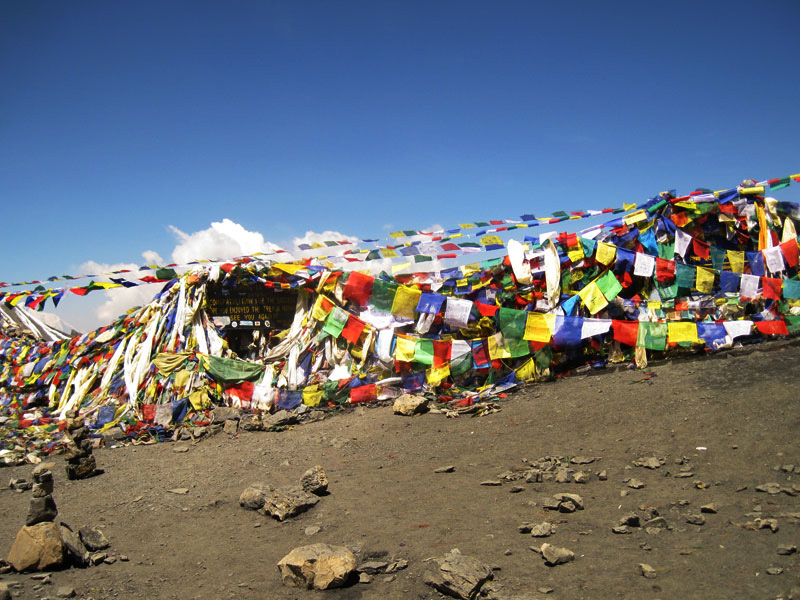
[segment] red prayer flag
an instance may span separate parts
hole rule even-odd
[[[478,310],[481,315],[490,317],[494,317],[499,308],[497,305],[493,305],[477,302],[474,303]]]
[[[696,238],[692,239],[693,250],[694,254],[699,258],[708,259],[710,258],[710,245]]]
[[[374,279],[372,276],[354,271],[350,273],[343,292],[343,298],[352,300],[362,307],[366,306],[371,295]]]
[[[613,320],[612,324],[614,339],[624,344],[635,347],[638,335],[639,321],[633,321]]]
[[[784,321],[782,320],[774,320],[770,321],[755,321],[754,324],[756,328],[760,333],[770,335],[788,335],[788,330]]]
[[[452,340],[443,341],[435,340],[433,342],[433,366],[437,368],[450,361],[452,348]]]
[[[377,385],[373,383],[353,388],[350,391],[350,403],[357,403],[373,401],[377,399]]]
[[[656,258],[656,277],[659,282],[669,282],[675,279],[675,261],[660,258]]]
[[[348,320],[340,335],[349,342],[353,344],[357,343],[365,327],[365,323],[357,318],[353,315],[349,315]]]
[[[762,277],[761,279],[763,292],[762,293],[763,297],[767,299],[780,300],[782,287],[782,279],[776,278]]]
[[[791,239],[780,244],[782,253],[787,264],[790,268],[798,266],[798,244],[796,239]]]

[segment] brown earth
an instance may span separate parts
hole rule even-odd
[[[429,559],[454,548],[496,567],[495,581],[509,598],[775,598],[800,584],[800,557],[777,555],[778,544],[800,544],[800,495],[757,493],[756,485],[775,481],[790,490],[800,479],[775,467],[800,463],[796,378],[800,349],[789,343],[773,343],[710,358],[695,358],[650,365],[655,377],[628,370],[573,377],[523,389],[500,403],[501,411],[481,417],[428,414],[412,418],[396,416],[388,406],[362,408],[278,433],[252,432],[233,437],[220,433],[179,454],[171,443],[98,450],[94,453],[105,474],[79,482],[66,481],[62,458],[57,458],[54,496],[62,519],[74,527],[99,526],[112,543],[111,554],[129,556],[129,562],[53,572],[51,584],[41,584],[26,574],[0,575],[16,598],[54,598],[57,586],[74,586],[80,598],[318,598],[440,598],[421,581]],[[327,592],[311,592],[282,586],[276,564],[293,547],[318,542],[351,546],[364,557],[381,553],[410,562],[391,582],[380,574],[370,583]],[[282,523],[238,506],[238,495],[250,483],[290,484],[315,463],[324,466],[330,480],[330,494],[304,514]],[[479,483],[547,455],[600,457],[582,468],[594,472],[588,484],[507,482],[494,488]],[[0,551],[4,557],[24,520],[31,494],[0,491]],[[629,536],[610,531],[623,513],[655,506],[671,527],[654,536],[637,527]],[[558,492],[580,493],[587,508],[571,514],[546,513],[540,499]],[[575,562],[550,568],[530,547],[546,542],[574,550]],[[732,524],[750,521],[758,504],[764,517],[777,517],[779,532],[749,530]],[[521,522],[557,522],[558,532],[546,540],[517,532]],[[708,502],[719,506],[702,526],[687,524],[686,518]],[[632,465],[638,457],[666,458],[662,467],[652,470]],[[29,466],[0,470],[5,478],[30,477]],[[657,571],[654,580],[639,575],[638,563],[647,563]],[[624,481],[632,476],[647,484],[641,489],[628,489]],[[678,479],[683,457],[694,476]],[[455,465],[453,473],[434,473],[436,467]],[[322,531],[307,537],[304,528],[315,525]],[[766,574],[768,567],[783,567],[781,575]],[[188,495],[170,493],[173,488],[189,488]],[[596,478],[600,469],[608,472],[607,482]],[[509,493],[514,484],[525,487],[520,493]],[[553,589],[546,597],[538,588]]]

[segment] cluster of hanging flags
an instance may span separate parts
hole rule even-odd
[[[79,408],[97,430],[120,424],[130,433],[205,421],[207,408],[219,403],[260,410],[291,409],[390,399],[404,392],[433,393],[441,399],[467,403],[493,395],[522,381],[541,380],[580,366],[632,360],[643,367],[651,354],[718,349],[800,331],[800,250],[796,230],[800,207],[766,195],[800,179],[795,176],[761,182],[748,181],[733,189],[717,192],[702,190],[681,198],[667,191],[613,220],[579,234],[552,233],[499,243],[506,255],[435,272],[373,275],[369,270],[339,270],[320,257],[281,263],[248,256],[222,264],[199,265],[182,275],[161,270],[152,278],[167,282],[151,303],[94,332],[62,341],[46,342],[0,335],[0,427],[11,432],[4,443],[42,443],[57,432],[58,422],[70,408]],[[297,305],[291,328],[253,345],[252,355],[243,360],[230,352],[222,332],[205,310],[206,283],[221,283],[223,289],[266,287],[297,292]],[[485,241],[506,225],[482,232]],[[20,297],[5,294],[7,305]]]

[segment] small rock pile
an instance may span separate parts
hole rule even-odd
[[[268,484],[259,483],[248,486],[242,493],[239,500],[241,507],[250,510],[255,510],[282,521],[295,516],[311,508],[319,502],[319,497],[327,493],[328,481],[326,474],[321,466],[314,466],[306,471],[302,476],[298,485],[285,486],[274,489]]]
[[[35,571],[45,571],[70,565],[84,567],[117,560],[102,551],[109,547],[110,543],[100,530],[91,528],[81,528],[76,534],[70,526],[63,522],[57,525],[54,521],[59,512],[52,495],[54,490],[54,482],[52,470],[56,463],[42,463],[33,469],[32,497],[24,525],[17,534],[6,561],[16,572]]]
[[[84,423],[84,419],[80,417],[78,411],[74,409],[66,412],[66,424],[68,444],[66,454],[67,463],[66,470],[68,479],[73,480],[89,478],[97,473],[96,460],[92,454],[93,450],[92,441],[89,437],[89,430]]]

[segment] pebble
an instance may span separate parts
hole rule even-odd
[[[503,483],[499,480],[485,480],[480,483],[481,486],[499,486]]]
[[[780,575],[783,573],[784,569],[780,567],[771,567],[766,569],[766,573],[770,575]]]
[[[639,563],[639,571],[642,576],[648,579],[654,579],[656,576],[656,572],[654,568],[650,565],[643,563]]]
[[[636,489],[641,489],[645,487],[645,483],[635,478],[633,478],[628,481],[627,485],[629,488]]]
[[[793,544],[792,545],[786,544],[778,545],[777,552],[778,555],[791,555],[797,552],[797,546]]]
[[[184,495],[188,494],[189,490],[188,488],[174,488],[172,489],[166,490],[170,493],[178,495]]]
[[[601,481],[605,481],[608,479],[608,475],[606,470],[603,470],[598,473],[598,479]]]
[[[716,514],[718,511],[716,504],[711,503],[701,506],[700,509],[702,513]]]
[[[455,466],[453,465],[449,465],[441,467],[435,469],[433,473],[451,473],[455,471]]]
[[[687,516],[686,522],[690,524],[701,526],[705,524],[705,517],[700,514],[692,514]]]

